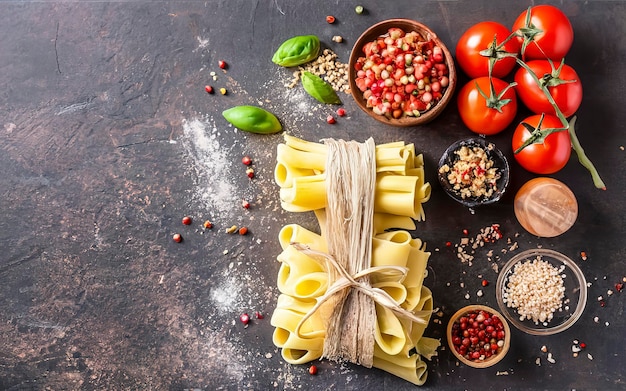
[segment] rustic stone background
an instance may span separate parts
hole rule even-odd
[[[448,1],[361,2],[368,12],[356,16],[353,3],[269,1],[8,1],[0,4],[0,270],[0,390],[177,390],[414,389],[409,383],[377,370],[320,361],[318,376],[310,377],[305,366],[287,365],[271,341],[270,316],[275,304],[278,244],[277,233],[284,224],[297,223],[316,229],[312,215],[282,212],[273,180],[274,151],[282,136],[255,136],[234,130],[221,116],[221,110],[240,104],[261,104],[278,115],[288,133],[314,141],[327,137],[363,140],[373,135],[377,143],[405,140],[424,153],[433,194],[426,206],[427,221],[419,224],[415,236],[424,239],[432,253],[427,282],[443,315],[426,332],[443,340],[448,316],[470,301],[495,306],[494,287],[497,276],[481,252],[472,267],[460,263],[445,241],[458,242],[464,228],[473,233],[495,222],[522,250],[540,245],[558,250],[577,260],[591,284],[587,309],[576,325],[560,335],[536,338],[514,331],[512,351],[498,366],[481,371],[459,366],[446,349],[429,364],[429,379],[424,389],[494,388],[537,389],[620,389],[626,384],[623,361],[626,348],[623,294],[605,295],[626,273],[626,256],[623,244],[625,206],[623,150],[626,118],[622,106],[626,52],[626,4],[621,1],[572,1],[558,4],[573,21],[576,37],[568,62],[578,70],[586,90],[578,121],[579,137],[609,187],[605,193],[594,188],[586,172],[574,159],[555,177],[567,183],[577,195],[581,213],[575,227],[557,239],[540,239],[525,233],[514,218],[512,203],[515,191],[532,176],[514,165],[511,188],[501,204],[471,213],[446,197],[436,183],[434,166],[447,144],[472,134],[462,125],[453,103],[438,120],[422,128],[386,128],[365,117],[347,95],[342,96],[348,115],[330,127],[324,117],[335,109],[318,104],[298,89],[287,89],[292,72],[272,65],[270,57],[281,42],[294,35],[315,34],[346,63],[354,40],[372,23],[392,17],[410,17],[431,26],[452,49],[462,32],[477,21],[492,19],[509,25],[530,2]],[[571,356],[573,339],[585,340],[592,358]],[[246,154],[254,158],[255,179],[249,181],[239,160]],[[492,138],[512,160],[509,131]],[[244,330],[237,317],[243,312],[265,314]],[[251,228],[248,236],[224,234],[224,229],[234,224]],[[507,258],[505,242],[492,245],[501,266]],[[205,84],[227,88],[228,95],[206,95]],[[550,365],[539,348],[546,344],[558,362]],[[493,281],[478,298],[481,276]],[[185,214],[195,218],[191,227],[179,223]],[[205,218],[216,224],[210,232],[201,227]],[[328,13],[338,17],[334,26],[324,22]],[[179,245],[170,239],[178,231],[185,239]],[[217,67],[220,58],[229,62],[226,71]],[[244,198],[253,204],[249,211],[240,207]],[[333,35],[344,36],[343,44],[330,41]],[[595,299],[602,295],[608,300],[602,308]],[[587,251],[588,261],[579,260],[579,251]]]

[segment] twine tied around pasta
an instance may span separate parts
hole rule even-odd
[[[331,296],[344,289],[349,288],[353,288],[361,291],[371,298],[377,303],[391,310],[398,315],[417,323],[426,324],[425,316],[431,311],[409,311],[400,306],[387,292],[379,288],[364,285],[355,280],[379,272],[397,272],[400,277],[399,282],[405,277],[408,271],[406,267],[390,265],[371,267],[358,273],[353,276],[349,275],[346,271],[333,257],[326,253],[314,250],[302,243],[292,242],[291,244],[295,249],[320,262],[327,261],[342,277],[337,280],[329,287],[324,295],[318,298],[316,304],[300,321],[295,330],[296,335],[301,338],[307,338],[300,333],[301,328],[308,318],[312,316]]]
[[[370,368],[373,363],[375,341],[374,336],[377,323],[375,303],[385,307],[402,317],[421,324],[425,324],[423,310],[416,313],[404,309],[386,291],[371,286],[369,276],[373,273],[384,271],[396,271],[404,278],[408,269],[398,266],[387,266],[371,267],[374,203],[374,196],[376,180],[375,142],[370,138],[364,143],[328,139],[324,141],[328,148],[326,167],[327,206],[326,210],[328,254],[316,251],[301,243],[291,243],[296,249],[326,265],[330,283],[326,293],[318,299],[316,304],[300,321],[294,332],[301,338],[300,330],[304,323],[325,303],[332,298],[336,304],[333,308],[327,324],[323,356],[334,361],[345,360]]]

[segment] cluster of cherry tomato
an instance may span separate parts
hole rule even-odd
[[[522,12],[514,22],[511,29],[497,22],[491,21],[480,22],[469,28],[460,38],[456,47],[456,56],[459,66],[472,80],[460,89],[457,100],[460,116],[468,128],[477,134],[490,135],[496,134],[507,128],[517,116],[518,100],[535,114],[525,119],[516,126],[512,139],[515,160],[528,171],[538,174],[552,174],[563,168],[569,160],[572,146],[565,119],[571,117],[578,109],[582,100],[582,85],[576,71],[563,61],[573,43],[573,28],[567,16],[558,8],[548,5],[539,5]],[[546,137],[521,148],[531,136],[534,129],[564,129],[551,133]],[[513,83],[503,80],[513,72]]]

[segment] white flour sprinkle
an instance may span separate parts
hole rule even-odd
[[[212,302],[217,309],[223,314],[227,314],[231,313],[233,309],[240,305],[239,301],[240,297],[239,287],[241,283],[235,278],[225,278],[220,284],[211,288],[210,294]]]
[[[211,218],[216,221],[228,221],[236,212],[238,205],[236,195],[236,186],[233,181],[234,175],[232,171],[232,160],[229,156],[235,145],[224,146],[220,139],[221,134],[212,119],[203,120],[197,119],[183,120],[183,128],[184,136],[182,144],[191,160],[191,164],[196,173],[196,184],[193,196],[194,201],[201,203],[201,207],[206,209],[211,214]]]

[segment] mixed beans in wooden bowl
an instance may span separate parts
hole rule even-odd
[[[424,124],[431,121],[441,113],[452,98],[456,83],[456,72],[452,55],[443,43],[431,29],[421,23],[407,19],[391,19],[377,23],[364,32],[355,43],[349,61],[350,88],[356,103],[371,117],[381,122],[396,126],[414,126]]]

